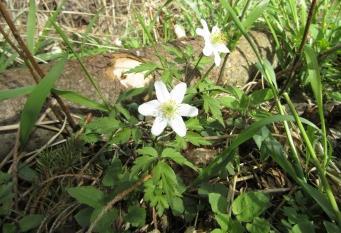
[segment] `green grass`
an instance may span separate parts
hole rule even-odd
[[[35,20],[36,7],[32,0],[29,8],[26,40],[28,47],[36,56],[45,60],[55,60],[67,51],[71,52],[68,58],[76,58],[103,103],[97,103],[74,92],[53,89],[53,82],[62,68],[55,68],[36,86],[0,91],[0,101],[31,93],[23,111],[21,130],[22,143],[27,140],[46,96],[52,91],[71,102],[102,111],[103,117],[82,120],[80,124],[82,130],[74,137],[83,143],[77,146],[77,160],[74,164],[69,152],[75,151],[72,144],[45,151],[41,154],[37,164],[31,162],[25,172],[35,173],[56,165],[60,176],[65,168],[66,182],[54,180],[58,185],[45,186],[45,190],[35,203],[30,201],[35,198],[29,193],[22,201],[28,205],[23,209],[0,211],[8,228],[16,228],[12,221],[23,221],[28,214],[26,210],[32,207],[34,214],[46,215],[49,211],[44,206],[50,205],[55,208],[66,205],[76,206],[69,214],[74,220],[62,219],[60,229],[69,224],[76,228],[93,229],[97,232],[104,232],[108,229],[119,232],[137,231],[148,224],[147,229],[163,228],[162,216],[171,220],[168,226],[168,232],[183,231],[191,227],[212,232],[337,232],[341,229],[340,198],[340,160],[334,153],[332,146],[334,139],[329,131],[330,125],[325,116],[325,103],[340,103],[339,57],[340,53],[341,6],[337,1],[327,0],[319,1],[309,16],[310,2],[287,0],[251,1],[247,0],[237,1],[175,1],[168,1],[150,14],[134,9],[134,20],[130,22],[127,32],[121,39],[126,48],[150,46],[176,39],[172,26],[179,23],[184,27],[188,36],[193,36],[201,18],[206,19],[210,28],[215,25],[219,26],[228,39],[227,46],[233,51],[241,37],[246,37],[258,59],[256,66],[265,85],[245,91],[241,88],[220,86],[212,82],[206,75],[210,70],[202,70],[202,75],[187,91],[185,102],[196,106],[200,111],[199,116],[186,121],[188,132],[186,137],[182,138],[169,131],[156,138],[150,134],[151,122],[138,115],[137,108],[143,101],[141,96],[153,96],[152,87],[133,90],[122,93],[116,103],[108,103],[80,60],[82,56],[115,51],[116,47],[107,40],[101,40],[91,35],[97,24],[99,16],[104,9],[98,9],[83,33],[69,35],[57,21],[62,5],[50,16],[41,36],[36,35]],[[193,51],[189,48],[182,52],[170,46],[165,49],[177,58],[171,61],[159,56],[161,64],[145,63],[130,72],[145,71],[149,74],[158,73],[169,86],[173,86],[173,80],[183,80],[186,73],[176,66],[189,63],[201,69],[201,58],[194,57]],[[279,66],[275,68],[262,56],[249,32],[258,29],[267,30],[273,39]],[[299,104],[297,97],[302,92],[317,109],[314,122],[299,116],[294,104]],[[6,169],[0,175],[0,188],[5,192],[0,197],[0,202],[8,208],[14,206],[12,178],[5,175]],[[4,42],[1,50],[7,52],[0,55],[0,71],[18,64],[18,55]],[[215,157],[204,166],[196,165],[188,156],[195,154],[196,149],[209,153],[214,150]],[[64,52],[52,54],[44,49],[56,38]],[[39,222],[32,227],[48,227],[57,221],[52,214],[46,221]],[[29,187],[37,193],[39,185],[33,181],[19,188],[25,191]],[[191,169],[189,178],[182,174],[187,169]],[[72,169],[63,167],[63,160],[67,164],[71,163]],[[280,187],[276,179],[286,183]],[[37,174],[42,181],[46,180],[42,174]],[[54,164],[52,156],[58,156]],[[96,181],[90,184],[85,179]]]

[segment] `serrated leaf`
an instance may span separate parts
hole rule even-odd
[[[207,95],[203,95],[204,105],[204,109],[206,113],[210,112],[212,115],[214,119],[218,120],[220,124],[224,126],[224,122],[222,116],[222,114],[220,109],[220,107],[221,109],[219,100],[213,98]]]
[[[203,128],[201,124],[200,123],[198,118],[192,118],[186,121],[186,127],[190,130],[199,131],[203,130]]]
[[[145,224],[146,216],[146,212],[145,208],[143,208],[135,206],[130,206],[132,207],[129,207],[127,215],[125,217],[125,221],[126,221],[132,224],[132,226],[137,227],[143,226]]]
[[[147,170],[152,163],[152,162],[156,160],[156,157],[152,157],[148,155],[144,155],[144,156],[139,157],[134,161],[134,165],[131,169],[131,174],[130,176],[132,177],[136,175],[140,172],[143,172]]]
[[[241,194],[233,201],[232,206],[232,211],[239,221],[248,222],[252,221],[254,218],[260,216],[269,206],[270,201],[269,197],[265,194],[261,192],[248,192],[246,193]]]
[[[38,83],[27,100],[23,109],[20,120],[20,140],[23,145],[26,143],[33,128],[45,101],[49,94],[55,82],[63,72],[65,63],[66,61],[66,57],[64,57],[55,65],[54,65],[44,78]]]
[[[185,165],[191,168],[196,171],[198,169],[195,166],[182,155],[178,152],[171,148],[167,148],[165,149],[164,149],[161,155],[161,157],[166,158],[168,158],[172,160],[178,164],[181,165]]]
[[[114,118],[112,117],[104,117],[100,118],[97,118],[90,122],[86,127],[86,129],[89,129],[95,132],[102,134],[108,133],[112,133],[114,130],[119,128],[120,124],[120,122]]]
[[[35,228],[38,227],[44,218],[44,216],[39,214],[34,214],[30,215],[27,215],[22,218],[19,222],[20,231],[22,232],[26,232]]]
[[[138,153],[142,155],[149,155],[153,157],[157,157],[158,156],[158,152],[152,147],[144,147],[142,148],[137,150]]]
[[[77,187],[67,188],[67,192],[81,204],[85,204],[94,208],[99,208],[101,207],[103,203],[104,193],[96,188],[92,186],[81,186]]]
[[[149,74],[153,71],[158,68],[158,65],[155,63],[149,62],[145,62],[147,63],[142,63],[139,65],[131,69],[124,73],[134,73],[147,72]]]
[[[205,145],[211,145],[211,142],[207,141],[204,137],[203,138],[200,134],[192,132],[188,132],[186,135],[185,140],[196,146]]]

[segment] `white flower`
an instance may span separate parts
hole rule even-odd
[[[174,26],[175,35],[176,33],[177,38],[181,38],[186,37],[186,33],[185,30],[182,25],[176,24]]]
[[[168,124],[180,137],[185,137],[187,129],[185,124],[181,116],[190,117],[194,117],[198,115],[198,109],[188,104],[184,104],[182,103],[187,87],[186,83],[181,82],[175,86],[173,90],[169,93],[165,84],[161,81],[157,81],[154,83],[157,100],[152,100],[143,104],[139,106],[138,111],[141,114],[145,116],[151,116],[156,117],[152,127],[151,131],[153,135],[158,136],[163,132]]]
[[[212,32],[209,31],[207,24],[205,20],[201,19],[200,21],[203,27],[204,28],[198,28],[196,29],[196,33],[204,38],[205,44],[203,51],[204,56],[209,56],[214,55],[214,59],[216,67],[217,66],[219,66],[221,62],[221,59],[219,53],[228,53],[230,52],[228,48],[227,48],[225,44],[226,42],[226,37],[221,33],[220,29],[216,26],[212,27]]]

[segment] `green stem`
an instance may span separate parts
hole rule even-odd
[[[339,226],[341,227],[341,214],[339,210],[338,206],[333,193],[326,177],[323,167],[318,159],[314,149],[308,136],[298,115],[296,110],[287,93],[284,93],[283,96],[284,96],[293,115],[299,128],[304,141],[308,151],[310,154],[312,158],[320,177],[322,185],[324,189],[335,214],[336,220],[337,221]]]

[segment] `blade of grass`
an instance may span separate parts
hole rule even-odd
[[[13,89],[3,90],[0,91],[0,101],[17,97],[29,94],[34,90],[35,86],[35,85],[31,86],[27,86]]]
[[[288,94],[286,92],[282,95],[284,96],[293,115],[298,126],[304,142],[306,146],[307,150],[310,154],[313,160],[313,162],[318,172],[321,183],[332,207],[337,221],[339,226],[341,227],[341,213],[339,210],[338,205],[335,198],[331,188],[326,177],[325,170],[323,166],[321,166],[320,162],[318,159],[312,144],[306,132],[295,108]]]
[[[54,22],[52,22],[56,31],[61,37],[78,61],[81,67],[85,74],[85,76],[90,82],[95,89],[95,90],[97,94],[101,99],[106,106],[109,111],[110,109],[110,104],[108,103],[107,102],[101,92],[97,84],[91,75],[88,71],[78,55],[73,48],[66,35],[60,27]]]
[[[39,82],[27,100],[23,109],[20,120],[20,141],[23,146],[26,143],[38,117],[41,110],[45,101],[49,94],[55,82],[63,72],[65,63],[66,61],[66,57],[63,57],[56,65],[52,67],[45,77]]]
[[[323,104],[322,85],[320,74],[319,64],[318,63],[316,54],[313,49],[309,46],[305,46],[304,51],[305,56],[307,64],[308,74],[308,80],[311,85],[312,90],[317,103],[319,116],[321,124],[322,136],[323,151],[324,159],[323,163],[324,167],[326,167],[330,158],[328,158],[328,144],[326,128],[324,114]]]
[[[108,112],[108,110],[105,106],[105,105],[98,103],[95,101],[81,95],[75,92],[71,91],[57,89],[53,89],[53,92],[66,99],[76,104],[82,105],[91,109],[94,109],[102,111]]]
[[[213,161],[211,163],[208,167],[203,169],[201,173],[196,182],[204,180],[209,178],[215,175],[231,160],[233,156],[233,152],[243,143],[250,139],[263,127],[270,124],[277,122],[290,121],[294,121],[294,117],[287,115],[275,115],[258,121],[254,123],[246,129],[239,134],[232,142],[224,152]],[[300,118],[302,121],[316,129],[319,128],[306,119]]]
[[[35,0],[30,0],[29,3],[29,9],[27,25],[27,45],[28,49],[32,52],[34,51],[34,38],[36,30],[36,5]]]
[[[44,29],[38,39],[35,46],[34,52],[33,54],[37,53],[38,51],[41,47],[43,43],[46,39],[46,37],[48,33],[54,22],[56,22],[58,16],[62,10],[62,8],[64,4],[65,0],[61,0],[57,8],[48,19],[45,25],[44,24]]]
[[[250,12],[245,18],[246,19],[242,21],[242,26],[244,27],[245,31],[248,31],[259,17],[262,15],[265,10],[267,10],[268,4],[270,2],[266,1],[262,1],[260,4],[253,8]]]

